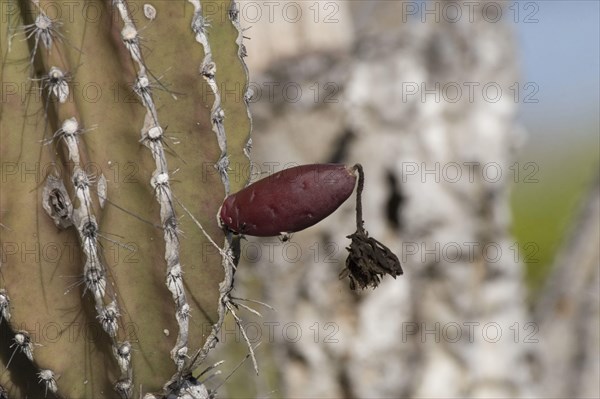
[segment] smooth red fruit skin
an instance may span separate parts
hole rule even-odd
[[[309,164],[286,169],[258,181],[225,199],[219,212],[220,223],[232,231],[237,233],[264,237],[300,231],[317,223],[335,211],[353,192],[356,180],[353,169],[341,164]]]

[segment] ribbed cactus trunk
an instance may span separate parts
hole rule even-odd
[[[78,398],[181,394],[190,389],[190,376],[213,346],[230,301],[235,257],[233,237],[224,235],[216,224],[216,212],[225,195],[244,186],[247,180],[250,120],[246,102],[247,72],[241,57],[245,51],[234,1],[152,2],[115,0],[80,2],[33,1],[3,2],[0,32],[2,100],[0,112],[2,173],[1,215],[0,323],[2,328],[0,385],[11,398],[53,396]],[[207,396],[205,388],[199,387],[193,397]],[[214,243],[198,228],[200,222]]]

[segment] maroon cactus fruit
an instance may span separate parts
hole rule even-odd
[[[350,289],[373,287],[377,287],[383,276],[390,275],[394,278],[404,273],[396,255],[382,243],[369,236],[363,225],[361,196],[364,185],[364,175],[361,164],[357,164],[351,168],[338,164],[314,164],[300,166],[284,170],[252,184],[240,191],[227,197],[219,210],[219,222],[221,226],[236,233],[258,236],[271,236],[299,231],[311,226],[330,215],[351,195],[357,180],[355,172],[359,172],[356,211],[356,221],[357,231],[347,237],[351,239],[346,265],[340,274],[340,278],[350,277]]]
[[[258,181],[238,192],[227,197],[223,203],[219,212],[221,225],[236,233],[258,236],[275,236],[280,234],[300,231],[317,223],[335,211],[353,192],[356,182],[355,170],[342,164],[310,164],[286,169]]]

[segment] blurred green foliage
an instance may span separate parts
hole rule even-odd
[[[557,136],[552,134],[532,136],[522,150],[518,161],[518,167],[511,170],[514,181],[511,203],[513,215],[513,234],[518,242],[521,256],[526,265],[526,279],[532,300],[537,296],[551,270],[555,256],[572,230],[572,226],[588,191],[597,177],[600,163],[598,137],[595,133],[587,135],[563,134]]]

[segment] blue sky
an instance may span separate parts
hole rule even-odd
[[[539,92],[536,96],[539,100],[539,104],[522,104],[521,111],[522,119],[533,135],[548,133],[566,134],[575,128],[598,134],[599,119],[600,63],[599,59],[600,37],[600,2],[596,0],[588,1],[536,1],[537,11],[534,7],[524,8],[527,1],[520,2],[521,16],[515,26],[519,41],[522,82],[535,82],[539,88]],[[533,13],[538,22],[524,23],[525,16]]]

